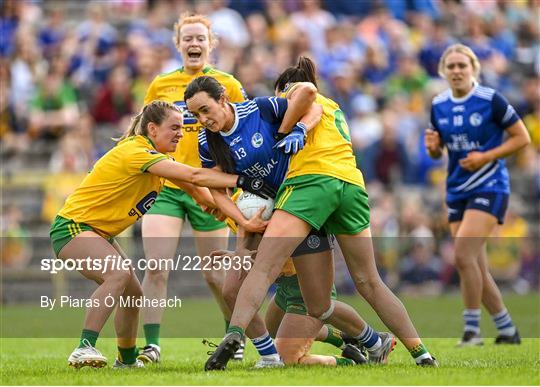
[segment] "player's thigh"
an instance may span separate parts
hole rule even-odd
[[[163,260],[160,262],[147,262],[147,273],[157,273],[163,271],[167,271],[165,262],[175,258],[176,253],[183,225],[183,221],[181,218],[165,215],[146,214],[143,218],[142,226],[143,246],[146,260]]]
[[[209,231],[199,231],[193,230],[193,235],[195,239],[195,243],[197,252],[201,257],[210,255],[211,252],[228,248],[228,240],[230,232],[228,227],[213,230]]]
[[[322,322],[312,317],[289,313],[286,312],[277,333],[275,342],[278,350],[285,363],[290,364],[297,363],[300,358],[308,354],[317,334],[323,325]]]
[[[293,261],[297,272],[299,285],[303,299],[310,314],[314,316],[318,316],[327,311],[330,306],[331,295],[334,278],[334,272],[333,257],[331,251],[327,250],[322,252],[295,257]]]
[[[375,260],[370,228],[367,228],[354,235],[336,235],[337,240],[341,249],[349,271],[353,279],[356,283],[360,282],[362,283],[367,280],[380,278],[377,269]]]
[[[497,218],[491,214],[477,209],[469,209],[464,212],[463,218],[455,236],[455,247],[457,257],[469,257],[471,256],[478,257],[481,250],[488,237],[492,232],[497,223]]]
[[[117,260],[123,260],[121,253],[116,250],[110,242],[92,231],[83,231],[67,243],[60,251],[58,257],[64,260],[84,261],[80,265],[81,270],[77,270],[87,278],[101,284],[110,276],[118,276],[127,282],[132,274],[131,266],[124,270],[124,265],[119,265]]]

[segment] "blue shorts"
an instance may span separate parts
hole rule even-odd
[[[448,219],[450,223],[460,221],[463,219],[463,215],[466,210],[471,209],[479,210],[491,214],[497,218],[498,224],[503,224],[506,211],[508,206],[509,194],[503,193],[487,192],[485,193],[480,193],[474,194],[467,198],[453,201],[447,201],[448,213]]]

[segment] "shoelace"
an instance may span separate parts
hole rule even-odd
[[[202,342],[203,345],[206,345],[210,347],[211,348],[216,348],[219,346],[213,342],[210,341],[206,339],[203,339]],[[209,350],[208,352],[207,350],[207,355],[210,356],[213,354],[214,354],[215,350]]]
[[[83,345],[85,346],[84,349],[93,353],[93,354],[97,354],[101,355],[101,354],[96,348],[92,346],[88,339],[83,339],[82,342]]]

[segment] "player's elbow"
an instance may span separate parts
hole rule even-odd
[[[531,138],[528,131],[525,131],[523,135],[521,137],[521,144],[520,149],[521,149],[531,144]]]
[[[305,82],[300,85],[298,90],[297,91],[298,98],[302,100],[307,102],[312,103],[315,101],[317,94],[317,88],[312,83],[308,82]]]

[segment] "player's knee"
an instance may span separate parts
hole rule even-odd
[[[356,288],[361,294],[364,297],[368,297],[373,294],[377,292],[378,287],[382,285],[382,280],[378,275],[375,277],[370,277],[361,273],[354,273],[351,276]]]
[[[143,290],[141,285],[138,280],[133,281],[133,278],[132,281],[129,286],[128,288],[129,290],[129,294],[127,295],[137,298],[139,298],[143,296]],[[132,274],[133,277],[136,274]]]
[[[318,305],[309,305],[307,308],[309,316],[316,318],[322,321],[327,320],[333,314],[335,307],[335,300],[329,300],[331,301]]]
[[[293,345],[289,340],[281,338],[277,338],[275,341],[276,348],[279,354],[283,361],[287,365],[293,365],[299,363],[299,359],[305,355],[303,348],[299,348],[297,345]]]
[[[114,286],[118,286],[122,289],[125,289],[131,280],[132,272],[129,270],[115,270],[108,273],[104,281]]]
[[[465,254],[457,250],[456,249],[455,258],[455,265],[457,270],[459,271],[463,271],[467,270],[472,267],[475,263],[474,260]]]
[[[169,271],[167,270],[163,270],[157,269],[151,270],[147,269],[145,273],[145,276],[146,280],[150,282],[156,286],[163,285],[167,286],[166,285],[168,281]]]

